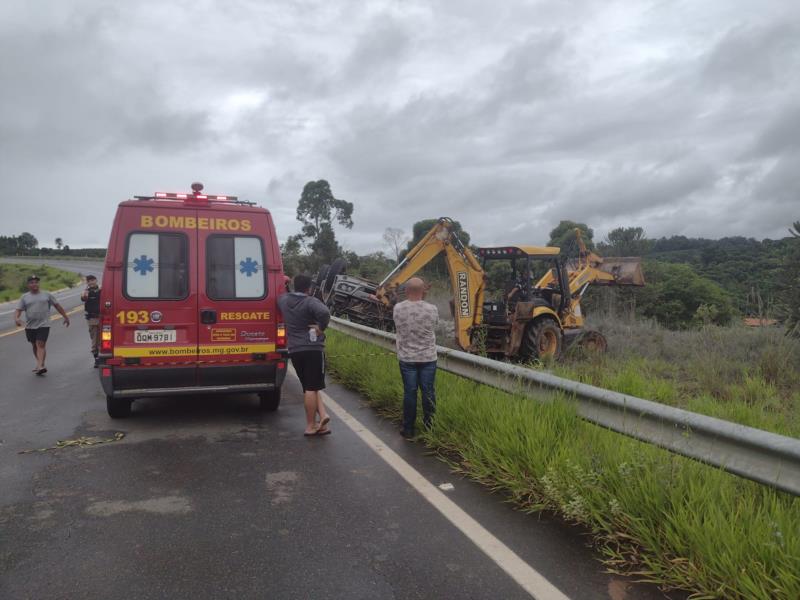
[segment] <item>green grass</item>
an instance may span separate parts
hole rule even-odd
[[[440,371],[437,377],[437,413],[434,428],[422,438],[458,471],[506,495],[515,505],[525,511],[555,510],[567,520],[588,527],[608,568],[665,586],[693,591],[695,598],[758,599],[795,599],[800,597],[800,500],[586,423],[578,417],[570,401],[562,399],[546,404],[509,394]],[[332,331],[328,339],[328,363],[336,377],[348,386],[363,393],[375,407],[394,419],[400,414],[402,390],[396,359],[388,353],[363,359],[377,349]],[[633,366],[614,375],[616,385],[646,397],[660,396],[663,401],[676,401],[681,393],[666,383],[653,382]]]
[[[0,267],[0,301],[7,301],[17,299],[28,290],[26,278],[32,273],[36,273],[41,278],[40,285],[41,289],[51,291],[77,285],[81,281],[78,274],[43,265],[17,264],[2,263]]]

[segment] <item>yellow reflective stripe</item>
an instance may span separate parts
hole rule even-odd
[[[202,355],[206,356],[213,355],[245,354],[256,353],[270,353],[276,350],[275,344],[248,344],[234,345],[221,345],[181,346],[115,346],[114,351],[114,357],[182,357]]]

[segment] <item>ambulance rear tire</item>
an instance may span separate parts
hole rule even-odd
[[[108,415],[112,418],[126,418],[131,416],[131,409],[132,401],[124,398],[115,398],[107,394],[106,398],[107,402],[107,409]]]
[[[259,393],[260,405],[260,410],[267,412],[273,412],[277,410],[280,404],[281,396],[281,387],[274,388],[275,389]]]

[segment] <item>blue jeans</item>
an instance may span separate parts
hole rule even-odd
[[[417,390],[421,390],[423,414],[423,421],[426,427],[430,426],[435,410],[435,392],[434,385],[437,361],[427,362],[408,362],[400,361],[399,365],[404,387],[403,410],[403,431],[410,434],[414,432],[417,412]]]

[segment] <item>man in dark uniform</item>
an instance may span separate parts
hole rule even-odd
[[[84,303],[85,307],[85,313],[91,344],[91,351],[95,360],[94,366],[97,368],[98,364],[100,320],[100,288],[98,285],[96,276],[89,274],[86,278],[87,286],[81,295],[81,299]]]

